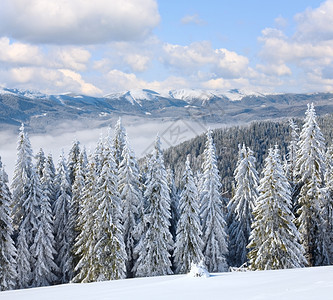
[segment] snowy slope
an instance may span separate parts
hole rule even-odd
[[[52,287],[48,287],[14,291],[0,292],[0,300],[67,300],[95,300],[118,299],[125,300],[174,299],[230,299],[234,300],[243,299],[249,300],[254,299],[270,300],[275,299],[292,300],[333,299],[333,267],[329,267],[322,267],[287,270],[238,273],[223,273],[213,274],[208,278],[195,278],[181,275],[133,279],[86,284],[70,284]]]

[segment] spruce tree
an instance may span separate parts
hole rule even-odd
[[[253,221],[253,214],[252,214],[255,204],[255,200],[258,196],[258,188],[259,180],[258,173],[255,167],[256,160],[251,149],[246,148],[244,144],[239,150],[239,158],[240,158],[234,173],[236,185],[234,195],[228,204],[228,209],[233,218],[229,231],[230,233],[230,261],[236,266],[240,266],[247,261],[247,255],[248,251],[246,247],[249,242],[249,238],[251,230],[251,225]]]
[[[53,159],[51,154],[49,154],[46,159],[44,166],[43,174],[41,178],[42,186],[43,184],[43,189],[48,191],[48,195],[51,207],[52,211],[53,210],[54,204],[56,197],[56,184],[55,180],[56,174],[55,165],[54,167]]]
[[[177,225],[179,218],[179,213],[178,209],[179,205],[179,197],[175,183],[174,174],[172,170],[173,169],[168,168],[167,171],[167,180],[169,188],[170,198],[171,203],[170,204],[171,214],[170,225],[171,223],[170,230],[174,240],[176,239]]]
[[[203,178],[201,196],[201,214],[204,246],[203,253],[205,257],[205,262],[209,271],[212,272],[217,272],[226,271],[228,267],[226,259],[228,255],[228,238],[226,224],[223,213],[222,200],[220,192],[221,187],[220,178],[217,166],[216,151],[211,134],[210,129],[207,133],[207,140],[205,146],[203,168]]]
[[[41,147],[35,158],[36,160],[36,170],[38,175],[40,179],[43,177],[43,173],[44,165],[46,161],[46,158],[44,152],[42,148]]]
[[[326,157],[326,167],[325,178],[327,209],[323,211],[326,216],[327,222],[327,234],[329,235],[329,239],[330,247],[329,247],[331,262],[333,258],[333,146],[331,146],[327,148]]]
[[[12,200],[10,191],[8,185],[8,178],[3,166],[0,157],[0,291],[10,290],[15,288],[17,283],[17,278],[16,263],[17,253],[16,248],[12,239],[13,230],[13,226],[11,216],[11,208],[10,208]]]
[[[93,274],[93,281],[98,281],[118,279],[122,279],[126,277],[126,267],[125,263],[127,258],[124,240],[122,221],[122,210],[121,201],[118,189],[118,181],[112,149],[108,143],[105,144],[103,158],[102,169],[100,174],[97,179],[96,209],[93,214],[94,222],[94,226],[92,229],[96,243],[93,249],[91,272]]]
[[[301,234],[301,240],[305,249],[306,257],[310,266],[324,265],[329,264],[329,238],[327,232],[327,220],[324,219],[324,213],[327,209],[327,198],[323,189],[325,169],[325,160],[324,156],[325,142],[322,134],[316,120],[315,106],[311,103],[308,107],[304,124],[300,135],[299,148],[297,155],[296,168],[297,179],[300,186],[300,190],[297,199],[298,209],[296,213],[297,217],[296,223]]]
[[[290,136],[291,140],[287,148],[288,151],[286,156],[285,173],[288,180],[291,186],[293,212],[297,211],[297,196],[299,192],[301,185],[298,183],[297,178],[296,170],[297,154],[299,150],[299,129],[296,123],[290,118],[289,123],[291,132]]]
[[[200,202],[199,195],[194,180],[192,170],[191,170],[189,158],[186,159],[185,170],[182,180],[182,186],[183,186],[180,198],[179,206],[180,218],[177,227],[177,231],[174,255],[174,259],[176,266],[176,273],[189,273],[192,263],[197,264],[204,260],[204,257],[202,251],[203,248],[202,233],[200,221],[200,210],[199,206]]]
[[[255,204],[255,200],[258,195],[258,191],[257,191],[259,180],[255,165],[256,160],[251,149],[246,148],[244,144],[239,150],[239,160],[234,173],[235,181],[236,182],[234,195],[228,204],[228,209],[233,218],[229,231],[230,239],[230,261],[236,266],[240,266],[247,261],[247,255],[248,251],[246,247],[249,242],[249,238],[251,230],[251,225],[253,221],[253,211]]]
[[[142,215],[143,207],[143,198],[140,180],[140,175],[134,152],[131,149],[129,143],[128,138],[126,137],[122,155],[123,159],[119,167],[119,188],[120,196],[122,201],[123,215],[124,238],[127,256],[127,277],[133,277],[132,270],[134,266],[135,257],[134,252],[134,248],[136,244],[138,232],[135,231],[138,229],[137,224]]]
[[[140,277],[149,276],[156,276],[172,274],[170,256],[170,252],[173,248],[173,243],[172,236],[169,230],[171,213],[170,212],[170,198],[168,185],[166,180],[167,176],[159,137],[157,137],[155,143],[153,154],[150,160],[149,167],[146,190],[144,194],[147,204],[144,219],[145,225],[144,227],[146,231],[136,248],[138,255],[138,259],[135,266],[136,276]]]
[[[74,140],[71,148],[68,155],[67,166],[69,181],[71,186],[73,185],[75,178],[75,170],[79,160],[80,156],[80,142],[76,140]]]
[[[56,282],[57,277],[55,274],[58,270],[54,257],[56,256],[55,246],[53,217],[51,208],[50,199],[49,195],[50,195],[47,184],[47,180],[48,174],[47,175],[44,168],[44,175],[41,180],[45,182],[42,187],[42,195],[40,201],[40,214],[39,219],[38,230],[35,237],[34,243],[31,248],[32,253],[36,259],[35,266],[33,273],[33,280],[32,284],[34,287],[47,286],[52,284]]]
[[[122,121],[120,116],[115,126],[114,133],[113,143],[115,162],[118,169],[119,167],[119,166],[121,162],[123,159],[123,150],[126,143],[126,131],[122,124]]]
[[[70,218],[69,214],[71,203],[71,188],[69,175],[64,155],[63,153],[59,160],[57,169],[56,182],[57,189],[56,200],[54,204],[54,208],[55,218],[54,222],[55,234],[55,242],[57,254],[56,261],[59,268],[59,279],[61,283],[67,283],[73,278],[73,264],[71,251],[73,246],[74,240],[73,242],[74,234],[73,229],[70,223]]]
[[[291,211],[291,198],[290,185],[284,173],[279,152],[276,146],[275,149],[270,148],[268,156],[265,160],[265,165],[262,179],[260,180],[259,193],[254,211],[254,220],[250,237],[250,242],[248,246],[251,250],[248,255],[251,270],[257,270],[280,269],[304,267],[307,263],[304,255],[304,249],[300,243],[300,235],[294,223],[294,216]]]
[[[24,125],[22,124],[20,131],[17,149],[17,158],[12,185],[13,195],[13,215],[14,225],[17,229],[17,237],[16,246],[18,255],[17,260],[17,271],[19,280],[18,285],[19,288],[26,288],[31,286],[33,281],[33,276],[36,265],[36,259],[32,253],[32,249],[38,229],[40,214],[41,188],[40,181],[32,162],[33,156],[30,141],[24,129]]]
[[[94,213],[96,209],[95,197],[97,193],[96,182],[97,178],[96,169],[96,165],[94,157],[91,157],[87,170],[84,187],[82,194],[82,203],[80,207],[78,218],[79,234],[76,238],[74,247],[78,262],[75,267],[76,274],[72,281],[77,282],[90,282],[94,281],[96,277],[92,270],[94,248],[96,244],[96,240],[94,234],[94,221],[95,223]]]

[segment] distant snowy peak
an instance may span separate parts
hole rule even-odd
[[[168,92],[170,98],[170,95],[172,98],[177,99],[183,100],[190,104],[193,104],[193,102],[199,100],[203,102],[209,101],[211,99],[216,97],[216,95],[214,92],[207,90],[208,91],[203,90],[189,89],[182,89],[178,90],[174,90]]]
[[[157,92],[151,90],[145,89],[140,90],[138,89],[139,90],[134,90],[122,92],[118,92],[106,95],[104,98],[117,100],[121,99],[125,99],[132,104],[137,104],[141,106],[143,101],[153,101],[158,100],[158,98],[162,96]]]
[[[0,94],[4,95],[5,94],[20,96],[31,99],[45,99],[49,98],[49,96],[38,91],[29,90],[13,89],[6,88],[2,87],[1,89],[0,87]]]
[[[238,101],[247,96],[265,96],[268,94],[242,89],[220,90],[185,89],[166,90],[156,91],[145,89],[136,89],[127,91],[111,93],[101,98],[118,101],[126,101],[133,105],[143,106],[147,102],[157,102],[162,99],[181,100],[191,105],[195,103],[201,105],[212,99],[227,99],[231,101]],[[65,98],[66,101],[82,99],[82,101],[91,101],[98,98],[72,93],[67,93],[56,95],[48,95],[37,91],[3,88],[0,87],[0,94],[9,94],[23,97],[31,99],[55,99],[62,102]]]
[[[249,90],[243,89],[233,89],[223,92],[221,92],[223,96],[224,96],[230,100],[233,101],[239,101],[248,96],[266,96],[267,94],[257,92]]]

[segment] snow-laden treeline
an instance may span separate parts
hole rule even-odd
[[[175,186],[173,172],[166,169],[159,137],[157,136],[152,154],[145,158],[145,162],[140,169],[125,129],[119,120],[114,131],[99,140],[93,152],[88,155],[78,141],[74,141],[68,155],[62,154],[55,166],[51,155],[46,156],[42,149],[34,156],[25,127],[21,127],[17,145],[17,159],[11,189],[4,168],[0,163],[0,290],[34,287],[71,282],[89,282],[138,277],[156,276],[189,272],[191,264],[203,262],[211,273],[227,271],[229,266],[245,265],[251,270],[294,268],[308,266],[329,265],[332,261],[333,150],[330,146],[326,152],[324,139],[318,126],[314,106],[309,104],[301,132],[292,121],[292,135],[285,162],[281,157],[278,145],[269,149],[260,177],[256,169],[256,162],[252,150],[245,145],[240,145],[237,166],[234,172],[234,186],[229,204],[224,203],[221,192],[221,180],[217,166],[216,148],[210,130],[206,135],[206,141],[201,172],[192,172],[189,156],[186,160],[179,191]]]

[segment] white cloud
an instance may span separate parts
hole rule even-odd
[[[259,64],[255,67],[257,67],[257,69],[263,72],[268,75],[279,76],[292,75],[292,71],[291,70],[288,66],[284,64],[279,64],[281,65],[276,64],[266,65]]]
[[[182,74],[199,76],[197,75],[205,73],[209,77],[216,76],[228,78],[235,78],[244,76],[248,71],[249,61],[247,57],[240,55],[235,52],[224,49],[213,49],[209,42],[203,41],[205,42],[197,42],[193,43],[188,46],[184,46],[169,44],[165,44],[163,48],[164,52],[164,55],[161,60],[165,64],[176,70]]]
[[[124,61],[130,66],[133,71],[142,72],[146,70],[148,68],[148,64],[150,60],[150,57],[144,55],[136,54],[128,54],[130,55],[125,56]]]
[[[287,36],[283,31],[273,28],[267,28],[262,31],[262,36],[258,39],[262,44],[262,48],[259,55],[263,62],[257,65],[257,69],[269,77],[289,75],[294,77],[284,81],[285,86],[304,91],[328,90],[333,88],[329,70],[327,67],[333,65],[333,1],[331,0],[322,3],[317,9],[308,9],[304,12],[295,15],[296,29],[293,35]]]
[[[187,15],[182,18],[181,21],[182,24],[190,24],[192,23],[198,25],[203,25],[206,23],[201,19],[200,18],[198,14],[193,14],[195,15]]]
[[[38,90],[45,93],[52,94],[71,92],[92,95],[101,95],[102,93],[100,89],[85,81],[79,73],[66,69],[50,69],[42,67],[15,67],[0,71],[0,82],[6,82],[6,85],[10,87],[14,87],[26,89]]]
[[[71,69],[77,71],[83,71],[87,69],[87,65],[91,57],[91,53],[87,50],[79,47],[58,47],[52,50],[50,56],[49,60],[51,67],[54,63],[55,68],[64,68]]]
[[[0,40],[0,63],[19,65],[40,65],[44,63],[43,55],[40,50],[39,47],[26,44],[18,42],[11,43],[9,38],[3,36]]]
[[[314,9],[309,8],[304,12],[300,13],[295,16],[295,20],[297,23],[297,30],[294,38],[299,41],[310,41],[310,42],[326,40],[333,40],[333,0],[327,0],[321,4],[318,8]]]
[[[2,0],[0,14],[0,35],[8,36],[15,39],[36,43],[65,44],[85,44],[102,43],[117,40],[137,40],[145,37],[150,33],[152,29],[158,25],[160,18],[158,11],[156,0],[96,0],[92,1],[72,0]]]

